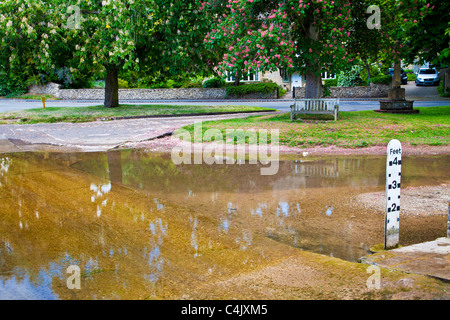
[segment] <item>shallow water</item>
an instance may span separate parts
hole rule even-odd
[[[0,155],[0,299],[155,299],[181,297],[205,283],[209,283],[264,266],[289,255],[296,250],[306,250],[353,261],[368,253],[368,248],[383,241],[384,214],[373,210],[364,210],[351,200],[358,193],[384,190],[385,176],[385,157],[350,157],[335,159],[282,161],[277,175],[260,176],[260,165],[174,165],[168,155],[125,150],[105,153],[21,153]],[[434,157],[404,157],[402,168],[402,187],[439,184],[450,179],[450,156]],[[446,235],[446,224],[442,223],[442,229],[423,226],[427,232],[412,232],[408,225],[416,225],[418,220],[410,219],[401,224],[400,241],[403,245],[429,240]],[[78,264],[81,271],[81,290],[67,288],[67,267]]]

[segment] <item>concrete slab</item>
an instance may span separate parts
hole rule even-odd
[[[0,134],[0,152],[6,152],[4,153],[11,152],[16,152],[21,150],[15,145],[15,144],[8,140],[5,136]]]
[[[412,273],[421,274],[440,279],[447,282],[450,282],[450,238],[439,238],[433,241],[421,243],[386,251],[382,251],[372,255],[362,258],[361,262],[369,264],[374,264],[386,268]]]
[[[130,142],[137,142],[149,140],[170,133],[179,128],[201,121],[205,121],[248,117],[254,115],[260,115],[271,114],[274,112],[263,112],[259,113],[249,113],[197,116],[166,117],[122,120],[106,121],[99,121],[83,123],[51,123],[3,125],[0,126],[0,134],[4,139],[5,149],[0,144],[0,152],[15,152],[11,149],[14,145],[19,149],[23,151],[31,146],[40,145],[63,146],[70,148],[75,148],[84,151],[105,151]]]

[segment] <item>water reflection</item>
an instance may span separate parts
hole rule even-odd
[[[383,217],[368,211],[355,210],[351,205],[351,198],[361,192],[384,190],[385,159],[373,157],[281,162],[278,174],[274,176],[261,176],[257,165],[175,166],[168,155],[157,156],[137,151],[82,154],[11,154],[0,159],[0,298],[85,299],[159,298],[178,293],[212,280],[263,265],[280,256],[279,245],[313,251],[353,261],[365,254],[370,246],[381,241],[383,229]],[[449,173],[435,168],[450,164],[450,157],[428,158],[406,158],[402,176],[404,185],[425,184],[449,180]],[[66,268],[72,264],[80,265],[85,290],[76,292],[66,287]]]

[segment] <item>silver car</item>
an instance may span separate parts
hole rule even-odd
[[[439,85],[439,74],[435,68],[420,68],[417,74],[416,81],[415,80],[416,86],[423,85]]]

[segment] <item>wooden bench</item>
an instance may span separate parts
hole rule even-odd
[[[294,98],[294,104],[290,106],[291,110],[290,117],[291,121],[295,121],[295,114],[330,114],[334,115],[334,120],[337,121],[339,112],[339,99],[300,99]]]

